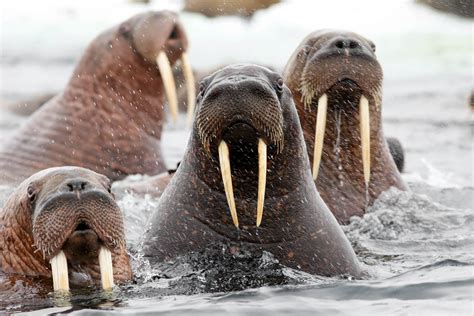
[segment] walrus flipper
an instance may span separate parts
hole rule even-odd
[[[397,138],[389,137],[386,140],[388,144],[389,148],[389,150],[392,156],[397,167],[398,171],[402,173],[404,170],[405,157],[404,156],[404,151],[403,147],[401,143]]]

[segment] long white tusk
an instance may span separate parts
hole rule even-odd
[[[176,122],[178,114],[178,106],[176,88],[175,83],[170,64],[169,60],[164,52],[161,50],[156,59],[162,79],[171,113],[174,122]]]
[[[238,218],[236,209],[234,196],[232,183],[231,172],[230,160],[229,155],[229,150],[227,145],[225,141],[221,141],[218,148],[220,164],[221,172],[223,180],[225,193],[226,193],[227,200],[230,210],[232,218],[234,224],[238,229],[239,225]]]
[[[68,267],[66,257],[62,249],[57,255],[53,257],[50,261],[52,273],[53,285],[54,291],[69,291]]]
[[[114,285],[113,276],[113,271],[112,256],[110,250],[103,246],[101,246],[99,253],[99,262],[101,277],[102,287],[104,290],[108,290],[112,289]]]
[[[195,81],[194,76],[189,59],[187,53],[183,52],[181,56],[181,64],[185,80],[186,87],[187,91],[187,118],[189,126],[192,123],[193,119],[195,104],[196,93],[195,90]]]
[[[258,179],[258,190],[257,211],[257,215],[256,226],[259,227],[261,223],[263,215],[263,211],[265,195],[266,182],[267,164],[267,146],[263,140],[259,138],[258,145],[258,156],[259,154],[258,163],[259,168]]]
[[[318,175],[320,163],[321,161],[322,151],[324,140],[325,128],[326,124],[327,108],[328,99],[326,94],[323,94],[318,101],[318,105],[317,120],[315,130],[315,139],[313,161],[313,180],[316,180]]]
[[[370,153],[370,124],[369,103],[366,97],[363,94],[360,99],[359,109],[360,117],[360,122],[361,142],[362,152],[363,168],[365,183],[368,184],[370,179],[371,168]]]

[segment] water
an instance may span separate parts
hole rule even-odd
[[[269,254],[257,255],[245,252],[236,257],[225,245],[210,247],[207,262],[198,261],[196,256],[181,258],[170,265],[152,266],[140,254],[143,230],[158,201],[150,197],[120,196],[119,203],[125,215],[127,241],[136,278],[132,284],[118,287],[111,295],[89,289],[77,292],[68,300],[53,297],[37,298],[45,289],[29,284],[15,284],[21,295],[6,296],[0,293],[0,308],[8,312],[34,310],[39,314],[65,312],[76,314],[94,314],[109,313],[223,315],[249,314],[338,315],[472,315],[474,295],[474,202],[472,134],[473,118],[466,105],[472,89],[472,21],[437,13],[406,0],[388,2],[361,0],[356,3],[339,1],[288,1],[257,14],[251,22],[231,17],[209,21],[197,15],[185,14],[182,18],[191,42],[190,59],[197,68],[204,69],[235,61],[255,61],[281,69],[298,42],[310,31],[324,27],[351,29],[375,40],[379,59],[385,71],[383,113],[385,135],[399,137],[406,150],[406,172],[403,176],[412,191],[402,192],[393,189],[383,193],[363,218],[354,218],[344,230],[361,260],[372,276],[364,281],[316,277],[282,266]],[[117,0],[76,4],[48,0],[40,2],[16,2],[5,5],[2,24],[1,94],[3,100],[17,100],[33,94],[60,90],[85,45],[100,30],[148,7]],[[167,166],[174,167],[184,152],[189,132],[184,113],[176,124],[168,124],[162,139]],[[0,110],[0,145],[25,119]],[[150,8],[179,8],[179,1],[155,1]],[[0,187],[0,202],[11,189]],[[218,48],[215,54],[208,53],[210,45]]]

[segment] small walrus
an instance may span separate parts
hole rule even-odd
[[[186,53],[188,44],[185,32],[175,13],[165,11],[139,14],[99,35],[85,51],[64,91],[41,107],[28,120],[0,150],[0,182],[16,183],[44,168],[67,165],[86,167],[105,175],[114,181],[130,174],[157,174],[167,170],[162,155],[160,142],[163,123],[163,100],[165,91],[173,114],[177,113],[176,89],[170,65],[180,59],[187,78],[191,81],[190,98],[194,99],[194,81]]]
[[[228,244],[272,253],[279,262],[289,267],[321,275],[332,276],[345,274],[359,277],[363,272],[354,252],[339,225],[318,194],[311,176],[309,162],[301,129],[291,93],[284,84],[280,75],[263,67],[245,64],[229,66],[202,80],[196,104],[196,116],[186,153],[170,183],[163,194],[151,220],[151,226],[145,236],[144,253],[153,263],[171,260],[179,256],[202,251],[213,244]]]
[[[87,169],[76,167],[56,167],[41,171],[24,180],[9,197],[0,212],[0,273],[14,278],[33,277],[40,279],[52,279],[53,290],[68,290],[70,285],[75,287],[101,283],[104,289],[109,289],[116,283],[121,283],[131,280],[132,273],[128,255],[125,246],[123,221],[122,214],[110,191],[110,180],[104,176]]]
[[[406,189],[391,154],[383,132],[381,115],[382,85],[382,69],[375,56],[375,46],[370,40],[351,32],[331,30],[315,31],[307,36],[293,54],[285,68],[283,76],[285,82],[293,94],[301,123],[312,167],[313,178],[320,194],[340,223],[347,223],[350,217],[363,215],[367,207],[384,191],[393,186],[403,190]],[[403,155],[396,142],[391,141],[394,151]],[[401,169],[403,165],[403,157],[396,156]]]

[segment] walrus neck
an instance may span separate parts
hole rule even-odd
[[[1,212],[0,223],[1,230],[0,235],[0,270],[5,273],[10,274],[18,274],[30,276],[50,276],[50,272],[41,253],[34,248],[34,240],[31,231],[31,221],[25,213],[25,205],[17,203],[18,195],[13,195],[6,203],[4,208]]]
[[[74,105],[76,100],[80,100],[82,107],[100,108],[110,113],[114,113],[126,117],[130,125],[134,123],[138,128],[143,130],[152,137],[160,138],[162,130],[163,102],[162,81],[157,66],[146,61],[133,50],[127,39],[110,36],[102,35],[91,44],[78,64],[63,95],[64,99],[68,100],[67,104]]]

